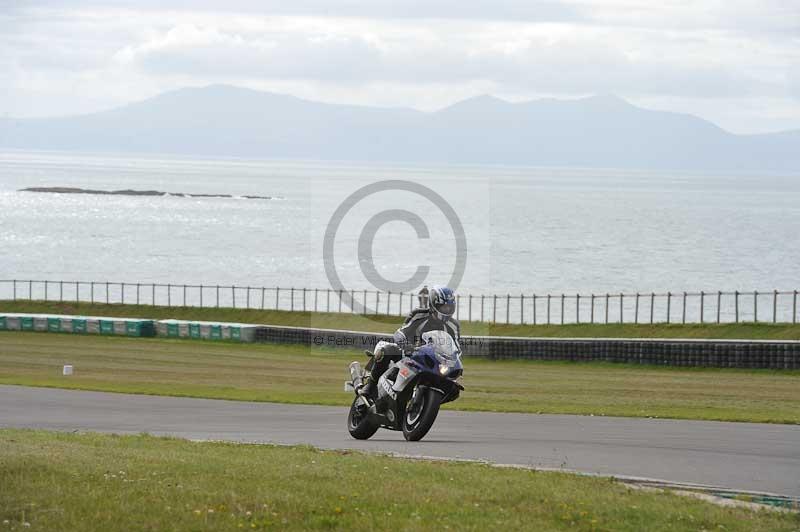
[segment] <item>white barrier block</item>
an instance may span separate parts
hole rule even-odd
[[[69,376],[73,374],[73,366],[71,365],[64,365],[63,368],[63,373],[62,371],[63,376]]]

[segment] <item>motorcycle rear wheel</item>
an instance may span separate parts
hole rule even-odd
[[[363,440],[369,439],[379,429],[379,424],[371,420],[364,407],[358,408],[360,401],[357,395],[351,405],[348,415],[348,430],[351,436],[356,439]]]
[[[442,396],[439,392],[429,388],[425,389],[417,405],[412,405],[410,398],[402,419],[402,429],[404,436],[407,441],[419,441],[426,435],[432,426],[438,414],[441,402]]]

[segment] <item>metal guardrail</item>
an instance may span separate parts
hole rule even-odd
[[[456,317],[461,320],[495,323],[522,324],[615,323],[732,323],[747,322],[798,323],[798,291],[754,291],[722,291],[579,294],[459,295]],[[347,302],[353,301],[370,309],[369,313],[402,316],[416,306],[417,294],[358,290],[343,291],[330,289],[283,287],[258,287],[226,285],[139,283],[103,281],[17,280],[0,280],[0,300],[32,300],[149,305],[173,307],[205,307],[348,313],[355,312]]]
[[[465,356],[487,357],[493,359],[564,360],[576,362],[600,361],[605,362],[668,366],[789,369],[794,370],[800,369],[800,341],[784,340],[744,340],[628,338],[549,338],[483,336],[463,336],[460,343]],[[351,331],[265,325],[258,327],[255,337],[256,342],[281,343],[355,350],[373,349],[379,339],[385,339],[387,334]]]

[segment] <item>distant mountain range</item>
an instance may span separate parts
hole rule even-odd
[[[0,148],[124,152],[217,156],[430,163],[455,163],[762,172],[800,172],[800,130],[754,135],[734,135],[696,116],[642,109],[614,96],[603,95],[576,100],[543,99],[514,104],[489,96],[477,96],[432,113],[403,108],[379,108],[318,103],[288,96],[223,85],[205,87],[180,89],[109,111],[74,117],[38,119],[0,119]]]

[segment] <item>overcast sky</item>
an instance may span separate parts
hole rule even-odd
[[[800,0],[595,0],[557,1],[509,0],[470,1],[460,0],[228,0],[224,1],[120,0],[103,2],[54,0],[0,0],[0,116],[45,116],[75,114],[106,109],[180,87],[224,83],[280,92],[320,101],[436,109],[473,95],[488,93],[513,101],[549,96],[569,98],[598,93],[613,93],[644,107],[693,113],[738,134],[800,128]]]

